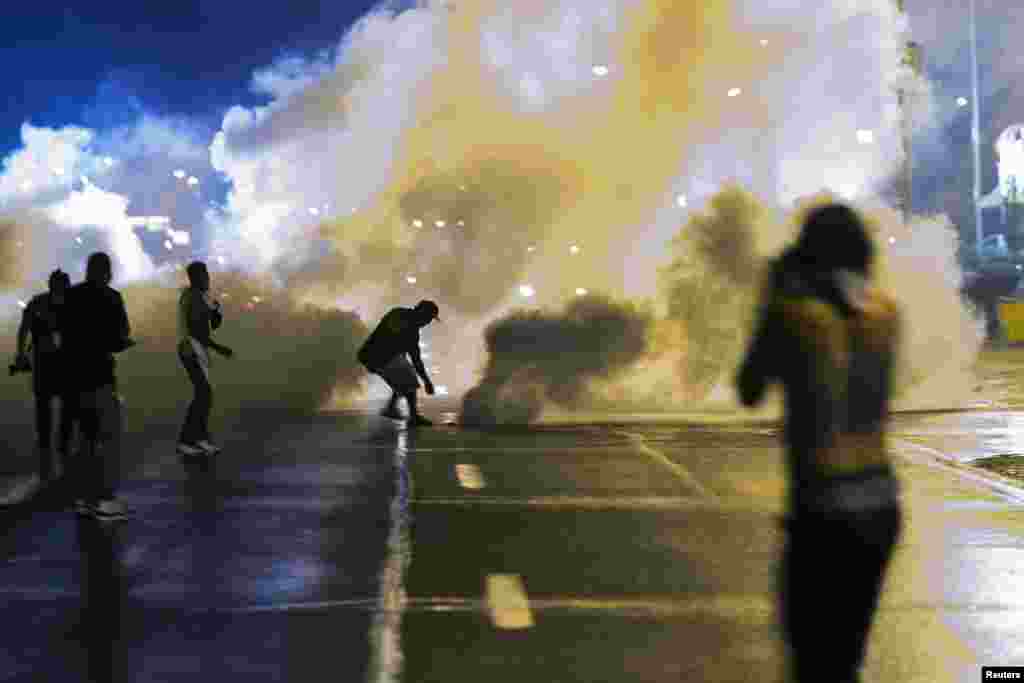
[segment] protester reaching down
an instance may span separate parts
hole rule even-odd
[[[393,309],[384,316],[358,353],[358,359],[369,371],[382,377],[392,390],[392,395],[381,415],[400,420],[402,416],[398,409],[398,398],[405,398],[409,409],[408,423],[413,426],[428,426],[433,423],[421,415],[418,410],[417,393],[420,387],[417,375],[423,380],[424,387],[428,395],[433,395],[435,391],[422,360],[420,349],[420,330],[439,318],[439,308],[433,301],[422,300],[413,309],[398,307]]]

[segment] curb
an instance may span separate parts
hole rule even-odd
[[[953,473],[960,477],[981,485],[990,490],[1016,503],[1024,505],[1024,487],[1019,482],[978,467],[957,460],[951,456],[936,449],[909,441],[905,439],[894,439],[894,443],[904,449],[910,448],[927,457],[932,465]]]

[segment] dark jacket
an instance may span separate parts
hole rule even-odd
[[[62,325],[66,359],[71,387],[78,391],[90,391],[105,386],[115,384],[115,363],[113,354],[123,351],[129,347],[131,331],[124,302],[120,293],[108,286],[84,282],[69,288],[67,295]]]
[[[384,367],[400,354],[409,353],[417,360],[420,356],[420,327],[417,323],[416,313],[411,309],[398,307],[388,312],[374,330],[358,352],[358,358],[363,365],[374,371]]]
[[[822,275],[803,275],[784,261],[776,264],[761,310],[760,321],[736,380],[742,402],[750,406],[760,400],[768,384],[777,380],[783,387],[786,409],[784,433],[791,479],[791,507],[797,510],[851,507],[850,492],[877,499],[866,503],[896,504],[896,489],[885,441],[885,434],[900,325],[899,309],[893,300],[878,289],[867,286],[846,291],[833,278]]]

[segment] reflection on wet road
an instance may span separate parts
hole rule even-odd
[[[402,432],[390,421],[353,415],[331,415],[239,438],[212,464],[149,456],[127,473],[124,497],[137,514],[125,524],[103,525],[79,519],[62,507],[69,494],[58,487],[5,512],[0,585],[10,624],[0,664],[12,680],[83,681],[265,680],[411,682],[762,680],[781,681],[784,676],[783,648],[776,624],[774,592],[785,481],[775,428],[764,424],[701,424],[689,421],[568,424],[485,432],[446,427]],[[893,438],[908,516],[871,642],[865,682],[976,681],[982,664],[1024,664],[1024,592],[1019,587],[1024,556],[1024,505],[927,456],[928,449],[964,459],[1012,444],[1020,423],[1012,414],[898,415]]]

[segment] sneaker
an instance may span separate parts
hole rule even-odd
[[[430,420],[426,418],[421,415],[416,415],[411,417],[408,421],[409,426],[432,426],[434,423]]]
[[[202,440],[196,444],[205,454],[210,455],[215,455],[219,453],[222,449],[214,444],[208,440]]]
[[[403,419],[403,415],[398,410],[397,406],[393,407],[387,407],[383,409],[380,413],[381,416],[396,420],[400,420]]]
[[[178,443],[176,449],[178,454],[185,456],[192,456],[203,455],[206,451],[198,445],[194,445],[186,443]]]
[[[126,519],[128,515],[128,511],[125,505],[121,502],[115,499],[106,499],[100,501],[94,505],[90,506],[89,515],[96,519],[103,521],[109,521]]]

